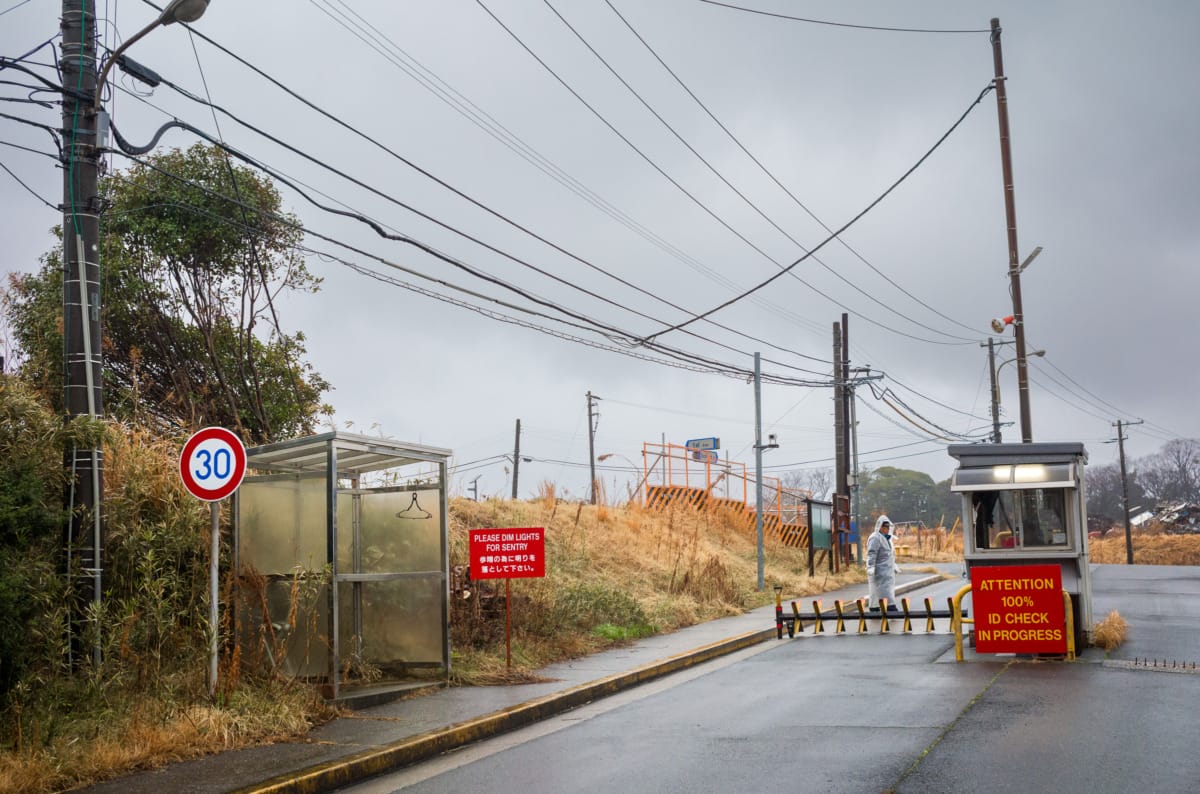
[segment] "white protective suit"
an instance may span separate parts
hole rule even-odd
[[[868,538],[866,560],[869,582],[869,605],[873,608],[878,608],[880,598],[886,598],[889,606],[896,606],[895,576],[900,570],[896,563],[895,553],[890,536],[881,532],[880,528],[885,521],[891,523],[886,515],[881,515],[877,520],[874,533]]]

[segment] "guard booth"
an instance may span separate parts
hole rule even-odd
[[[238,633],[244,664],[251,649],[275,672],[324,684],[325,693],[336,700],[349,685],[349,695],[366,687],[395,689],[448,677],[450,661],[449,634],[447,461],[452,451],[338,431],[247,449],[247,475],[237,493],[234,506],[234,564],[238,585]]]
[[[1088,454],[1081,443],[1012,443],[1008,444],[951,445],[947,452],[960,463],[951,480],[951,490],[961,494],[964,526],[964,548],[967,573],[976,566],[1055,564],[1061,567],[1063,588],[1071,595],[1077,648],[1090,646],[1092,614],[1084,474]]]

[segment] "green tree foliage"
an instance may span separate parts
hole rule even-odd
[[[927,473],[890,467],[881,467],[860,473],[862,513],[866,516],[876,516],[885,512],[893,522],[921,521],[933,526],[939,520],[944,501],[939,487]],[[873,521],[868,521],[864,518],[865,523],[873,525]],[[947,520],[952,523],[952,517]]]
[[[258,443],[312,432],[321,413],[330,410],[320,402],[330,385],[305,362],[304,334],[286,334],[279,328],[274,301],[281,293],[318,290],[319,280],[310,274],[295,247],[303,235],[293,217],[280,215],[281,198],[270,181],[245,168],[234,167],[217,148],[198,144],[185,151],[172,150],[104,179],[101,253],[106,404],[108,414],[185,430],[211,424],[238,429],[247,441]],[[38,384],[57,408],[62,401],[61,251],[47,252],[37,273],[14,280],[12,316],[14,336],[24,356],[21,371],[29,382]]]
[[[28,388],[15,377],[0,375],[0,699],[4,696],[36,658],[46,658],[46,643],[53,643],[54,630],[41,620],[47,603],[61,602],[61,586],[56,584],[55,567],[64,518],[61,506],[64,477],[61,448],[69,431]]]

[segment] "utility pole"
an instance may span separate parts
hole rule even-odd
[[[82,0],[62,0],[62,52],[60,64],[63,88],[64,172],[63,193],[63,269],[64,409],[67,422],[83,415],[95,420],[103,416],[103,403],[100,308],[99,217],[96,86],[97,77],[96,4]],[[102,592],[102,449],[74,447],[64,454],[69,476],[66,500],[69,516],[64,538],[68,574],[74,569],[76,551],[80,568],[91,578],[91,600],[99,605]],[[93,653],[98,658],[98,644]]]
[[[478,475],[477,477],[473,479],[470,483],[471,492],[473,501],[478,501],[478,488],[477,484],[482,475]]]
[[[833,372],[834,394],[835,448],[835,478],[832,501],[836,502],[836,495],[841,494],[847,483],[847,472],[845,464],[845,430],[847,419],[845,413],[846,404],[843,396],[846,389],[842,359],[842,325],[836,321],[833,325]]]
[[[514,447],[513,460],[513,467],[512,498],[515,501],[518,497],[518,480],[520,457],[521,420],[516,418]]]
[[[993,50],[995,85],[997,103],[1008,244],[1010,288],[1013,305],[1013,323],[1016,349],[1022,443],[1032,443],[1032,437],[1025,332],[1023,314],[1014,191],[1005,77],[1001,45],[1001,29],[999,19],[994,17],[991,21],[991,41]]]
[[[1118,431],[1118,437],[1120,469],[1122,484],[1122,496],[1127,560],[1127,564],[1133,565],[1134,561],[1131,530],[1126,463],[1124,448],[1124,429],[1131,424],[1141,424],[1143,420],[1132,423],[1124,423],[1119,419],[1115,424]]]
[[[596,421],[599,415],[594,409],[594,402],[600,399],[588,391],[587,396],[589,451],[590,477],[590,503],[594,506],[597,502],[595,462],[594,442],[596,427]]]
[[[754,352],[754,359],[755,452],[756,476],[756,511],[757,585],[757,591],[762,592],[764,587],[765,558],[764,549],[763,506],[762,463],[763,446],[762,440],[761,395],[761,369],[760,352]]]
[[[844,312],[841,316],[841,354],[838,360],[841,370],[840,378],[843,385],[841,396],[842,400],[843,437],[841,443],[842,454],[843,458],[841,464],[845,476],[838,486],[838,492],[849,497],[850,491],[850,438],[851,430],[849,420],[852,386],[850,382],[848,314]]]
[[[991,394],[991,411],[993,427],[992,443],[1001,443],[1002,439],[999,421],[999,397],[994,352],[994,339],[990,336],[987,343],[988,352]]]

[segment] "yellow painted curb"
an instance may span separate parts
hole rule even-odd
[[[634,686],[749,647],[775,637],[774,626],[716,642],[684,653],[535,699],[470,720],[415,736],[384,746],[273,778],[237,790],[237,794],[313,794],[344,786],[424,760],[452,749],[515,729]]]

